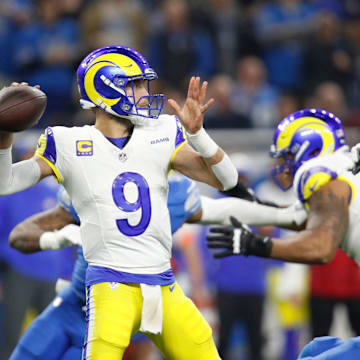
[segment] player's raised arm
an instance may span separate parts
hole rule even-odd
[[[20,121],[20,130],[15,125],[7,120],[14,120],[13,117],[8,114],[0,123],[0,170],[1,174],[0,179],[0,195],[6,195],[18,192],[28,188],[34,185],[42,178],[49,175],[52,175],[52,169],[42,161],[34,158],[16,163],[17,164],[12,164],[12,154],[11,154],[13,138],[12,132],[25,129],[27,125],[29,126],[33,125],[34,119],[38,120],[45,108],[43,101],[39,104],[34,102],[33,106],[37,108],[35,110],[30,108],[28,110],[28,124],[24,121]],[[22,87],[30,88],[27,83],[23,82],[24,83],[13,83],[8,89]],[[9,98],[13,96],[10,90],[6,90],[6,92],[10,93]],[[7,96],[3,101],[10,102]],[[38,84],[33,88],[39,89]],[[30,100],[24,102],[25,104],[30,102]],[[39,108],[43,106],[43,110]],[[20,112],[18,116],[22,116]],[[24,92],[30,92],[28,90]]]
[[[173,168],[193,179],[204,182],[221,190],[227,190],[235,187],[238,181],[238,175],[235,167],[224,152],[209,136],[203,128],[203,120],[204,114],[214,101],[212,98],[204,104],[207,86],[207,82],[203,82],[200,86],[200,77],[192,77],[190,81],[186,101],[182,109],[175,100],[169,99],[169,104],[174,110],[185,128],[189,142],[192,146],[186,145],[181,148],[173,159],[172,164]]]
[[[39,213],[24,220],[15,227],[10,234],[9,239],[9,245],[23,253],[31,253],[43,250],[56,250],[68,246],[80,244],[80,230],[72,216],[65,209],[58,205],[56,207],[50,210]]]

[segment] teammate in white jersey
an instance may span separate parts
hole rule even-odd
[[[335,255],[336,250],[340,247],[360,265],[360,177],[354,175],[351,171],[353,164],[340,119],[333,114],[321,109],[305,109],[291,114],[280,122],[275,131],[274,140],[270,153],[277,161],[277,165],[272,171],[275,182],[284,190],[291,187],[300,201],[306,206],[308,218],[304,229],[296,234],[277,239],[255,235],[234,218],[232,220],[234,227],[214,228],[208,236],[208,243],[210,248],[221,248],[226,249],[214,256],[220,257],[235,254],[254,255],[307,264],[325,264],[331,261]],[[301,358],[312,359],[347,359],[360,358],[360,337],[345,343],[333,339],[328,341],[321,338],[311,343],[302,353]]]
[[[88,329],[83,355],[83,359],[120,360],[133,334],[139,330],[147,333],[168,359],[219,359],[209,326],[196,308],[176,283],[170,267],[171,235],[167,199],[168,186],[167,177],[170,168],[222,190],[232,189],[237,183],[237,171],[227,156],[206,133],[202,126],[204,113],[214,100],[205,102],[207,82],[200,85],[200,78],[194,76],[190,81],[186,102],[182,108],[173,100],[168,100],[178,116],[160,115],[165,96],[151,94],[149,85],[157,76],[143,56],[131,48],[120,46],[109,46],[94,51],[81,62],[77,72],[82,108],[94,110],[96,117],[95,126],[48,128],[40,139],[35,157],[30,160],[12,165],[11,152],[12,135],[1,133],[0,138],[0,194],[5,195],[20,191],[35,184],[43,177],[54,175],[62,183],[72,199],[74,207],[80,218],[84,255],[89,264],[87,272],[87,305]]]

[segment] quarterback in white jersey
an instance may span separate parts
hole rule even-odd
[[[80,64],[77,75],[82,107],[95,111],[96,125],[70,129],[63,127],[48,128],[41,138],[34,158],[12,165],[11,152],[12,134],[0,133],[0,196],[20,191],[35,184],[43,177],[53,175],[62,183],[70,195],[81,222],[81,231],[85,258],[89,263],[86,280],[87,290],[87,335],[82,359],[121,360],[132,334],[140,330],[148,335],[168,359],[189,359],[189,354],[196,359],[214,360],[219,358],[209,326],[191,301],[184,295],[170,268],[171,237],[167,198],[168,188],[167,173],[172,168],[196,180],[204,182],[221,190],[234,188],[238,181],[237,171],[228,157],[207,134],[202,126],[204,113],[214,101],[205,102],[207,83],[200,84],[200,77],[191,77],[186,102],[182,108],[173,100],[167,100],[178,116],[160,116],[164,101],[164,95],[150,93],[150,84],[157,76],[144,57],[133,49],[122,46],[108,46],[91,52]],[[14,82],[13,86],[22,86]]]

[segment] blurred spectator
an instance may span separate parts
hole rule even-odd
[[[81,17],[80,16],[84,9],[86,0],[62,0],[61,3],[63,17],[69,17],[77,20]]]
[[[308,3],[298,0],[272,0],[261,6],[257,17],[256,26],[256,30],[258,38],[263,47],[264,59],[269,72],[269,80],[271,84],[287,89],[296,89],[301,88],[303,80],[302,68],[303,54],[303,47],[307,36],[311,35],[316,22],[317,14],[315,7]]]
[[[358,265],[344,253],[340,250],[338,250],[334,259],[328,264],[323,266],[315,265],[310,267],[311,271],[311,282],[310,305],[312,338],[316,337],[329,335],[330,330],[334,317],[334,312],[336,307],[341,304],[345,305],[352,330],[356,336],[360,336],[360,269]]]
[[[309,107],[313,107],[325,109],[330,112],[335,114],[342,119],[344,125],[347,125],[347,113],[348,111],[344,92],[341,87],[337,84],[332,82],[324,82],[318,86],[315,90],[313,98],[310,99]]]
[[[283,93],[282,93],[278,99],[277,106],[277,118],[274,125],[276,125],[284,118],[290,114],[295,112],[302,108],[300,98],[296,93],[288,91]]]
[[[251,126],[250,122],[248,117],[235,111],[233,101],[232,102],[234,84],[230,76],[223,74],[219,74],[212,78],[209,84],[208,96],[214,98],[215,102],[208,111],[204,121],[207,128],[247,128]]]
[[[148,59],[150,64],[158,73],[160,78],[173,87],[182,88],[186,88],[189,75],[195,74],[206,79],[214,73],[216,65],[216,54],[210,32],[192,26],[190,19],[190,10],[186,0],[165,0],[161,9],[161,25],[157,31],[150,37],[147,44],[148,48]]]
[[[110,45],[123,45],[131,47],[141,52],[144,50],[144,40],[147,28],[147,18],[142,3],[136,0],[103,0],[101,1],[93,1],[88,7],[82,15],[83,37],[85,45],[85,52],[87,53],[103,46]]]
[[[304,60],[304,67],[307,91],[312,91],[314,87],[325,81],[331,81],[340,85],[345,91],[349,90],[350,84],[354,77],[353,73],[354,69],[354,50],[350,43],[344,36],[342,29],[342,25],[335,14],[327,12],[322,14],[318,20],[316,32],[307,44]]]
[[[236,82],[233,90],[232,99],[233,105],[235,112],[249,118],[252,126],[255,127],[273,127],[276,120],[276,103],[278,99],[278,92],[271,86],[267,83],[267,73],[262,60],[256,57],[247,57],[240,60],[237,65]]]
[[[43,126],[43,121],[46,120],[48,125],[53,125],[59,122],[64,123],[64,118],[68,118],[68,112],[71,108],[71,94],[74,75],[74,63],[77,59],[80,47],[79,30],[76,21],[69,18],[62,18],[61,2],[54,0],[40,0],[36,3],[37,16],[37,20],[22,28],[17,32],[13,40],[16,45],[16,51],[14,55],[14,61],[16,68],[18,78],[31,84],[39,84],[48,97],[48,104],[44,117],[39,126]]]
[[[23,254],[11,248],[8,244],[8,237],[13,227],[28,217],[36,213],[53,207],[56,203],[57,184],[53,178],[48,178],[33,187],[19,193],[0,198],[0,257],[8,265],[4,275],[4,302],[3,307],[4,315],[3,320],[4,350],[0,355],[0,360],[8,360],[13,349],[19,339],[25,316],[27,310],[32,309],[39,313],[48,305],[55,295],[54,290],[56,281],[59,277],[70,279],[74,260],[73,250],[69,248],[58,251],[45,251],[29,255]],[[34,153],[21,143],[17,148],[17,161],[28,158]]]
[[[211,0],[208,6],[213,23],[217,50],[218,64],[218,71],[233,76],[235,71],[236,63],[239,56],[255,55],[259,55],[259,48],[255,38],[252,19],[250,10],[240,6],[236,0]]]

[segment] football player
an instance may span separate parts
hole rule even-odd
[[[345,138],[345,134],[340,120],[337,116],[322,109],[304,109],[291,114],[281,121],[276,128],[270,154],[276,159],[277,164],[272,172],[275,182],[284,190],[292,188],[299,200],[306,206],[308,218],[304,229],[296,234],[287,236],[281,239],[263,237],[254,234],[240,223],[236,218],[232,218],[233,227],[213,228],[208,236],[208,244],[210,248],[221,248],[225,250],[215,254],[216,258],[235,254],[252,255],[308,264],[325,264],[331,261],[339,247],[360,265],[360,225],[360,178],[352,173],[353,162]],[[326,352],[313,359],[331,359],[354,358],[355,352],[360,358],[360,338],[356,338]],[[315,349],[317,346],[311,345],[307,349]],[[306,356],[312,356],[309,351]]]
[[[57,360],[61,359],[72,360],[80,359],[86,329],[84,309],[85,305],[85,276],[87,264],[83,256],[81,246],[78,246],[78,257],[73,273],[71,285],[60,293],[48,307],[30,326],[21,339],[9,360]],[[169,191],[168,204],[170,216],[172,234],[186,221],[192,223],[196,222],[225,224],[229,223],[229,216],[234,213],[233,207],[241,209],[248,205],[250,210],[246,211],[246,218],[251,224],[255,222],[258,226],[282,217],[281,224],[300,223],[305,220],[306,213],[302,210],[268,208],[262,205],[258,206],[242,200],[229,198],[227,203],[222,199],[214,200],[200,195],[196,184],[182,175],[171,175],[169,179]],[[66,191],[62,187],[58,194],[58,206],[49,211],[32,216],[15,227],[11,233],[9,241],[12,246],[22,252],[29,253],[41,250],[56,249],[72,245],[79,245],[80,233],[79,226],[80,220]],[[268,220],[261,220],[255,215],[262,210],[269,213]],[[220,207],[226,211],[214,211]]]

